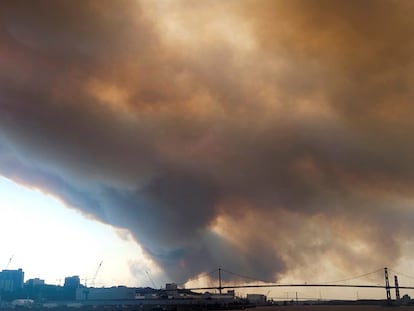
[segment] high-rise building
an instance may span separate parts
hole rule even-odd
[[[80,280],[79,276],[73,276],[71,277],[67,277],[65,278],[64,287],[73,288],[78,288],[80,285]]]
[[[2,270],[0,273],[0,291],[13,293],[22,289],[24,284],[24,273],[21,268],[17,270]]]

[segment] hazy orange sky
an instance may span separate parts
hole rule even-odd
[[[410,1],[239,0],[219,1],[46,1],[1,1],[0,9],[0,175],[57,197],[67,205],[100,222],[129,231],[145,253],[173,280],[184,280],[220,266],[243,274],[274,281],[282,279],[323,280],[371,271],[386,265],[412,268],[414,221],[413,196],[414,176],[413,104],[414,94],[414,3]]]

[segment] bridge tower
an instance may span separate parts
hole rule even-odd
[[[391,296],[389,280],[388,275],[388,271],[387,267],[384,268],[385,280],[385,286],[387,299],[387,303],[390,304],[391,304]]]
[[[219,268],[218,271],[219,281],[219,285],[218,290],[219,288],[219,293],[221,296],[222,292],[222,287],[221,272],[221,268]]]
[[[400,299],[400,295],[399,286],[398,279],[397,275],[394,275],[395,290],[396,294],[396,301],[399,301]]]

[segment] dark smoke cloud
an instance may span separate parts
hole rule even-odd
[[[3,2],[0,6],[0,166],[1,175],[60,197],[70,206],[113,226],[129,229],[148,254],[177,282],[219,266],[267,280],[298,272],[310,277],[318,271],[309,268],[316,262],[330,262],[337,273],[368,270],[403,257],[402,242],[412,234],[410,205],[414,176],[411,160],[414,148],[411,138],[413,42],[412,4],[408,1],[286,1],[166,2],[155,4],[133,1],[63,1]]]

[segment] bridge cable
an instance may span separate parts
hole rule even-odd
[[[324,284],[328,284],[342,282],[356,279],[360,278],[373,274],[378,273],[378,272],[383,270],[383,268],[380,268],[380,269],[360,275],[344,279],[333,281],[321,283]]]
[[[241,278],[247,279],[257,282],[269,283],[273,283],[274,282],[262,280],[247,276],[238,274],[224,269],[221,269],[221,271],[223,271],[229,274],[231,274]]]
[[[414,279],[414,276],[411,276],[401,272],[399,272],[393,269],[388,269],[391,270],[394,274],[399,275],[401,275],[405,277],[410,279]],[[410,284],[409,282],[408,284]],[[401,287],[401,284],[400,285]]]
[[[190,280],[199,280],[199,279],[207,277],[214,274],[218,272],[218,269],[216,269],[214,270],[209,272],[205,272],[201,274],[190,278],[186,281],[179,283],[176,284],[179,286],[184,285]]]

